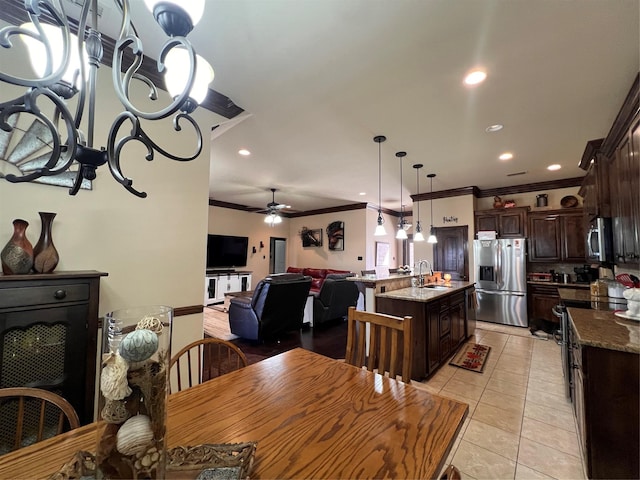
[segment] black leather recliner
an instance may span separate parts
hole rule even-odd
[[[313,325],[315,326],[331,320],[346,317],[349,306],[356,306],[359,294],[357,286],[355,282],[345,280],[345,278],[354,276],[351,272],[347,274],[329,274],[325,279],[319,292],[314,297]]]
[[[230,299],[229,314],[230,329],[232,333],[246,339],[253,340],[276,339],[280,334],[302,328],[304,311],[311,284],[311,277],[295,273],[284,273],[282,274],[274,274],[259,281],[251,298],[234,297]]]

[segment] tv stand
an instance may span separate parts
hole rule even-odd
[[[237,271],[233,269],[221,270],[213,270],[207,269],[205,277],[204,306],[221,303],[224,303],[226,293],[251,290],[252,276],[252,272],[248,271]]]

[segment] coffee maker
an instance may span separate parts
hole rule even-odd
[[[574,267],[574,271],[576,275],[576,283],[583,283],[588,284],[598,279],[599,278],[598,269],[594,268],[587,264],[580,267]]]

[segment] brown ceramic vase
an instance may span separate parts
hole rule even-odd
[[[13,220],[14,232],[11,238],[0,253],[0,259],[2,266],[2,270],[5,275],[18,274],[26,274],[30,272],[33,265],[33,248],[26,236],[26,229],[29,224],[27,221],[20,219]]]
[[[54,245],[51,234],[52,226],[56,213],[46,212],[39,212],[41,220],[42,226],[40,237],[36,245],[33,250],[34,260],[33,267],[36,272],[41,273],[49,273],[53,271],[57,265],[59,260],[59,255]]]

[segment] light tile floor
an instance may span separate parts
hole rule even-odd
[[[453,463],[461,472],[463,479],[586,479],[571,403],[565,397],[559,345],[553,340],[541,340],[533,337],[528,329],[478,322],[475,334],[469,341],[492,346],[483,374],[479,374],[448,365],[443,366],[430,380],[423,382],[421,386],[434,393],[469,403],[469,412],[446,463]]]

